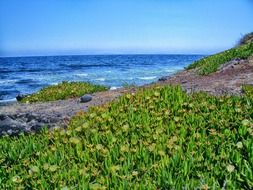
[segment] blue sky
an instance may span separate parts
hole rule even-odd
[[[158,53],[207,54],[217,52],[232,47],[243,34],[253,31],[253,2],[250,0],[124,0],[16,0],[0,0],[0,56],[52,55],[75,54],[85,54]]]

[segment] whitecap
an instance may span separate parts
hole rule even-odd
[[[16,102],[17,101],[16,98],[11,98],[13,99],[8,99],[0,100],[0,103],[5,103],[12,102]]]
[[[168,68],[164,70],[167,72],[171,72],[169,73],[174,72],[175,72],[182,69],[182,67],[171,67],[173,68]]]
[[[173,72],[177,71],[177,69],[166,69],[165,71],[170,73]]]
[[[78,73],[74,75],[82,77],[84,76],[88,76],[88,74],[86,73]]]
[[[10,80],[0,80],[0,84],[10,83],[14,83],[18,81],[19,80],[14,79],[12,80],[8,79]]]
[[[98,79],[94,79],[97,81],[105,81],[105,78],[96,78]]]
[[[110,90],[115,90],[121,88],[119,87],[112,86],[111,88],[110,86]]]
[[[145,80],[150,80],[158,78],[155,76],[151,76],[149,77],[138,77],[138,79]]]
[[[50,83],[50,85],[58,85],[60,83],[56,82],[52,82],[54,83]]]

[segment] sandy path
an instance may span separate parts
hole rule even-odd
[[[90,107],[102,105],[108,102],[112,101],[127,91],[127,89],[120,89],[116,90],[113,90],[102,92],[92,94],[92,101],[85,103],[81,103],[79,98],[73,99],[56,101],[43,103],[23,104],[17,103],[10,105],[0,106],[0,134],[16,134],[22,131],[27,132],[35,131],[46,125],[49,127],[61,126],[65,126],[70,118],[78,112],[81,111],[87,111]]]
[[[227,94],[234,95],[240,95],[242,92],[242,85],[246,84],[253,85],[253,56],[247,60],[232,61],[225,64],[216,72],[206,76],[200,76],[196,74],[196,70],[184,71],[181,72],[172,77],[169,78],[165,81],[157,82],[162,85],[167,84],[178,84],[182,86],[187,92],[195,92],[204,91],[214,95],[223,95]]]

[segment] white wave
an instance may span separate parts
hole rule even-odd
[[[167,72],[171,72],[169,73],[174,72],[175,72],[182,69],[182,67],[171,67],[173,68],[168,68],[164,70]]]
[[[121,88],[119,87],[112,86],[111,88],[110,86],[110,90],[115,90]]]
[[[14,98],[10,99],[0,100],[0,103],[5,103],[12,102],[16,102],[17,101],[16,98]]]
[[[165,71],[170,73],[173,72],[177,71],[177,69],[165,69]]]
[[[58,85],[60,83],[56,82],[52,82],[54,83],[50,83],[50,85]]]
[[[96,78],[98,79],[94,79],[97,81],[105,81],[105,78]]]
[[[14,80],[0,80],[0,84],[10,83],[14,83],[18,81],[17,79],[12,79]]]
[[[86,73],[78,73],[74,75],[82,77],[84,76],[88,76],[88,74]]]
[[[138,77],[138,79],[145,80],[150,80],[158,78],[155,76],[151,76],[149,77]]]

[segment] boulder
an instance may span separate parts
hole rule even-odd
[[[18,94],[16,97],[17,102],[18,101],[20,101],[29,95],[27,94]]]
[[[83,103],[84,103],[88,102],[92,100],[92,96],[89,94],[87,94],[85,95],[80,98],[80,102]]]
[[[171,77],[168,76],[164,76],[160,78],[157,80],[162,82],[165,81],[166,81]]]

